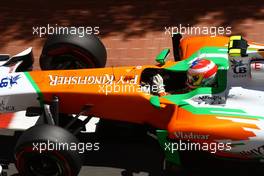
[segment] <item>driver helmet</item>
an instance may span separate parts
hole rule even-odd
[[[193,89],[198,87],[202,87],[211,86],[215,83],[216,78],[216,74],[218,69],[217,65],[213,62],[209,60],[203,58],[201,59],[197,59],[191,63],[191,65],[187,72],[187,84],[189,88]]]

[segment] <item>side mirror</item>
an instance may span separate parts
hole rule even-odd
[[[156,108],[160,109],[161,107],[160,103],[159,96],[152,96],[150,99],[150,101],[151,105],[155,107]]]
[[[170,52],[170,49],[165,49],[163,50],[158,54],[156,58],[156,62],[158,62],[158,63],[163,65],[164,63],[165,65],[165,62]]]

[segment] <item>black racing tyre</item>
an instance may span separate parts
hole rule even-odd
[[[44,70],[80,69],[85,68],[101,68],[105,66],[107,57],[106,49],[105,47],[98,37],[92,34],[90,35],[86,35],[83,37],[73,34],[67,34],[69,35],[63,34],[65,35],[53,35],[49,36],[45,43],[39,60],[41,69]]]
[[[74,144],[78,145],[78,141],[74,135],[62,128],[57,126],[48,125],[44,124],[45,125],[37,125],[30,128],[24,132],[18,140],[15,149],[15,163],[18,171],[21,176],[77,176],[81,168],[82,164],[81,159],[77,150],[72,150],[70,145]]]

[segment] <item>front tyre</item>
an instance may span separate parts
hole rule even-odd
[[[78,144],[78,139],[69,132],[60,127],[48,125],[44,125],[39,125],[32,127],[24,132],[18,140],[17,144],[15,148],[15,156],[16,166],[18,171],[21,176],[77,176],[81,168],[81,159],[79,155],[77,150],[71,150],[70,145],[73,144]],[[57,146],[61,145],[61,148]],[[62,148],[63,144],[65,148]]]
[[[106,48],[98,37],[92,34],[90,35],[85,35],[83,38],[76,34],[67,34],[62,35],[55,35],[49,36],[45,43],[39,60],[41,69],[44,70],[60,70],[73,69],[94,68],[101,68],[105,66],[107,57]]]

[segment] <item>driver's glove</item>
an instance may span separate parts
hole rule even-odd
[[[152,92],[156,94],[161,94],[165,93],[165,90],[162,76],[160,74],[156,74],[158,75],[153,76],[152,80],[153,78],[153,84],[152,86],[156,86],[155,88],[157,92]],[[153,87],[152,88],[153,91]],[[157,90],[156,88],[157,86]]]

